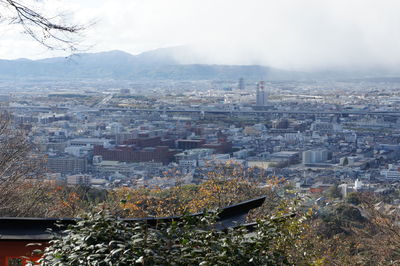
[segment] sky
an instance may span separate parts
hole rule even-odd
[[[81,38],[81,48],[90,52],[113,50],[121,50],[134,54],[159,48],[184,45],[190,47],[193,54],[191,58],[182,58],[183,63],[238,64],[261,64],[279,68],[295,70],[319,70],[343,68],[354,69],[381,67],[391,69],[400,69],[400,1],[396,0],[235,0],[43,0],[41,4],[33,0],[21,0],[28,4],[33,3],[44,13],[52,15],[62,11],[68,15],[67,21],[85,24],[96,23],[87,28]],[[23,34],[21,28],[3,23],[0,27],[0,58],[6,59],[25,58],[35,59],[56,56],[66,56],[65,52],[47,50]]]

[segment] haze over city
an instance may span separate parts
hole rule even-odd
[[[49,13],[55,14],[61,11],[66,14],[68,19],[85,24],[96,22],[87,29],[82,37],[81,49],[90,52],[121,50],[134,54],[153,49],[174,46],[190,46],[192,56],[177,56],[184,63],[233,64],[258,64],[290,70],[358,69],[384,68],[390,70],[397,70],[400,62],[400,30],[400,18],[397,11],[400,6],[400,2],[388,0],[380,1],[361,0],[341,1],[319,1],[315,0],[295,1],[265,1],[261,0],[239,1],[233,0],[203,1],[123,0],[51,1],[47,0],[36,4]],[[17,26],[2,24],[1,29],[0,59],[28,58],[33,59],[68,55],[68,53],[48,50],[36,43],[27,36],[23,36]]]

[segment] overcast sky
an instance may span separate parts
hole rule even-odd
[[[400,1],[396,0],[238,0],[46,0],[46,10],[51,13],[60,10],[70,11],[73,15],[72,20],[84,23],[97,20],[97,23],[85,32],[85,46],[92,46],[91,51],[122,50],[134,54],[157,48],[181,45],[193,46],[196,57],[203,63],[248,64],[260,64],[289,69],[322,69],[335,67],[359,67],[381,66],[392,68],[400,67]],[[65,54],[47,51],[26,36],[20,34],[21,30],[4,24],[0,28],[0,58],[41,58]]]

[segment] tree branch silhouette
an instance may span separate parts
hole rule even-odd
[[[87,26],[60,22],[62,17],[61,14],[51,17],[49,17],[32,7],[28,6],[20,1],[12,0],[0,0],[0,4],[6,9],[0,10],[0,17],[5,23],[21,25],[25,33],[45,47],[51,50],[67,50],[74,51],[77,49],[78,41],[74,37],[79,35]]]

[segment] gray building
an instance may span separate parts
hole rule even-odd
[[[257,85],[256,96],[256,105],[259,106],[263,106],[267,105],[268,97],[267,93],[265,90],[265,82],[263,81],[259,81]]]
[[[49,157],[47,160],[47,168],[52,172],[64,174],[72,174],[85,173],[87,170],[87,159],[85,158],[80,158],[69,156],[64,156],[62,157]]]
[[[245,85],[244,80],[243,78],[240,78],[238,82],[238,89],[240,90],[244,90],[245,89]]]
[[[315,149],[317,150],[312,150],[304,151],[302,155],[302,161],[304,165],[319,163],[322,163],[328,160],[328,150],[324,149]]]

